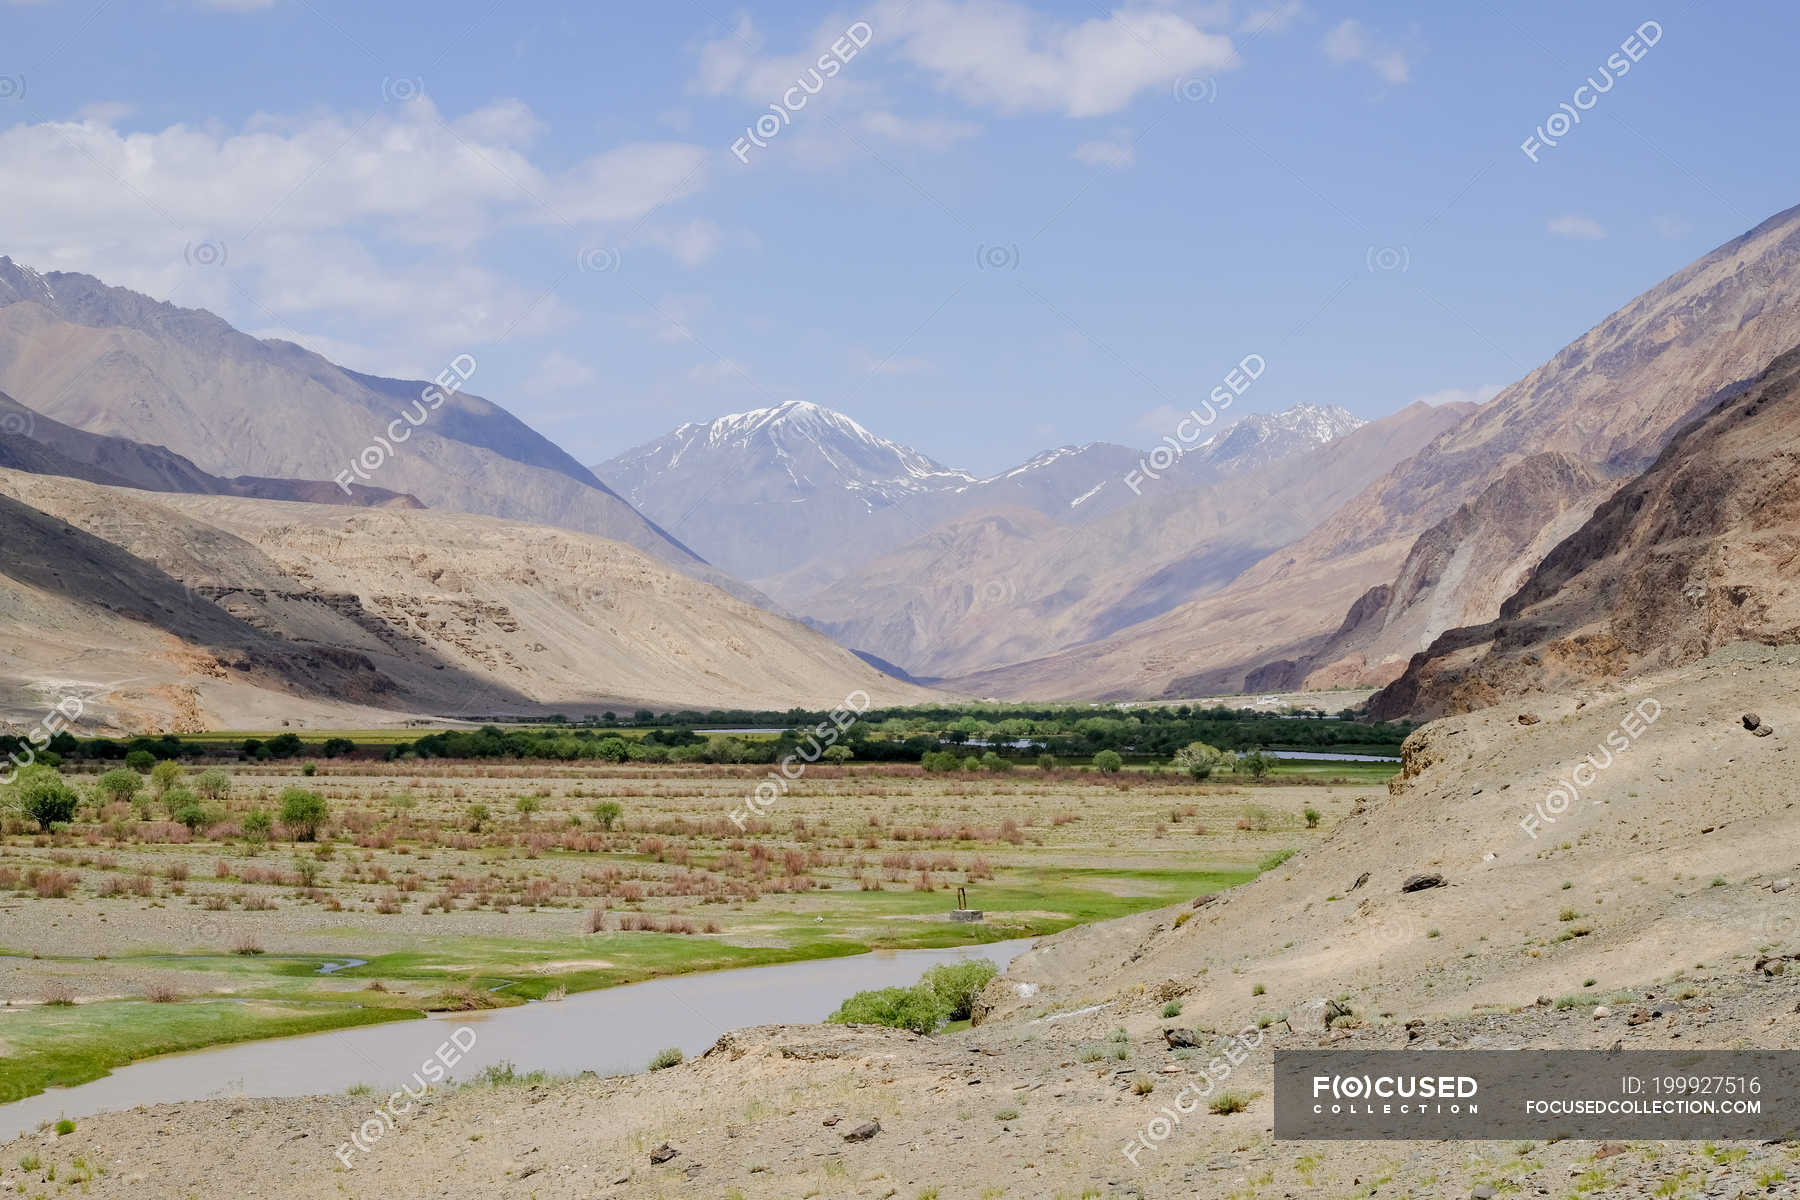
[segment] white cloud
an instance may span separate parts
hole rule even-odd
[[[1129,130],[1115,130],[1107,139],[1084,142],[1076,147],[1073,157],[1087,164],[1118,170],[1127,169],[1135,165],[1135,148]]]
[[[1410,80],[1410,66],[1406,54],[1399,49],[1379,41],[1354,19],[1347,19],[1329,31],[1324,40],[1323,47],[1327,57],[1338,63],[1363,62],[1388,84],[1403,84]]]
[[[1071,117],[1099,116],[1119,111],[1145,90],[1164,87],[1185,75],[1223,70],[1237,63],[1229,36],[1206,32],[1187,17],[1142,1],[1104,16],[1076,22],[1052,18],[1013,0],[881,0],[866,18],[874,34],[867,52],[918,67],[940,90],[973,104],[1008,113],[1058,112]],[[764,37],[746,15],[730,34],[701,46],[694,87],[707,95],[733,94],[761,105],[771,103],[816,66],[818,56],[845,32],[847,21],[823,23],[808,40],[806,51],[784,56],[766,55]],[[872,83],[853,58],[822,90],[836,94]]]
[[[132,114],[136,107],[126,102],[96,101],[85,105],[76,112],[81,121],[105,125],[112,125]]]
[[[1437,406],[1458,403],[1484,404],[1500,393],[1503,389],[1502,385],[1480,385],[1474,388],[1448,388],[1415,397],[1414,402]]]
[[[528,392],[549,393],[563,393],[590,387],[599,381],[599,374],[588,365],[561,351],[551,351],[526,381],[523,388]]]
[[[284,331],[314,326],[313,333],[289,335],[303,344],[398,347],[410,369],[511,333],[542,333],[565,326],[569,315],[538,281],[520,286],[480,266],[474,249],[503,228],[568,222],[587,227],[638,221],[703,186],[703,148],[673,142],[617,146],[566,169],[539,166],[526,151],[542,126],[524,103],[505,99],[447,123],[426,98],[361,114],[259,115],[240,127],[173,125],[158,131],[122,132],[110,127],[118,108],[95,109],[84,120],[15,125],[0,132],[0,220],[11,255],[40,269],[78,270],[179,304],[206,306],[245,327]],[[645,240],[690,263],[705,258],[718,235],[697,223]],[[224,246],[223,266],[190,266],[190,248],[206,241]],[[368,370],[392,370],[396,364],[365,352],[351,363]]]
[[[980,134],[982,126],[968,121],[932,118],[905,118],[883,109],[863,113],[860,124],[865,131],[898,143],[918,146],[932,150],[943,150],[961,140],[972,138]]]
[[[1590,240],[1604,239],[1607,235],[1606,229],[1597,221],[1589,217],[1573,214],[1567,214],[1550,220],[1547,227],[1549,232],[1559,236]]]

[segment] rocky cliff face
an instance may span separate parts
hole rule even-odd
[[[1377,715],[1431,717],[1485,705],[1530,692],[1585,686],[1652,669],[1683,665],[1738,639],[1776,644],[1800,640],[1800,349],[1785,355],[1671,443],[1652,467],[1601,503],[1586,522],[1551,550],[1493,620],[1441,634],[1372,704]]]

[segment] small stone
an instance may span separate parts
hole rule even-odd
[[[1517,719],[1519,724],[1523,726],[1529,726],[1534,725],[1540,722],[1540,718],[1537,714],[1529,712],[1521,712]]]
[[[1599,1020],[1607,1018],[1612,1015],[1611,1009],[1604,1005],[1600,1005],[1595,1008],[1592,1015],[1594,1020]]]
[[[1445,886],[1445,879],[1441,874],[1433,872],[1414,874],[1407,878],[1402,884],[1400,890],[1404,893],[1410,893]]]
[[[1770,726],[1765,724],[1759,726],[1752,731],[1754,736],[1761,737],[1766,737],[1771,735],[1776,731]]]
[[[1779,893],[1786,891],[1792,886],[1792,882],[1790,878],[1784,878],[1774,881],[1771,885],[1772,892]]]
[[[864,1142],[870,1140],[881,1131],[881,1126],[878,1120],[865,1123],[841,1136],[847,1142]]]
[[[1627,1146],[1617,1142],[1604,1142],[1593,1156],[1597,1159],[1601,1159],[1618,1155],[1626,1152]]]
[[[650,1152],[649,1159],[652,1165],[660,1165],[669,1161],[681,1152],[665,1142]]]
[[[1757,714],[1753,712],[1746,712],[1741,718],[1744,729],[1753,731],[1757,729],[1761,723]]]
[[[1172,1027],[1163,1030],[1163,1035],[1170,1049],[1189,1048],[1198,1048],[1201,1044],[1198,1035],[1192,1030]]]
[[[1490,1185],[1480,1185],[1472,1190],[1470,1194],[1471,1200],[1491,1200],[1496,1194],[1496,1189]]]
[[[834,1113],[823,1119],[822,1124],[826,1127],[833,1127],[839,1123],[841,1119],[839,1115]]]

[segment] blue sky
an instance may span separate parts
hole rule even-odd
[[[1112,8],[1053,0],[875,0],[860,4],[571,4],[309,0],[0,0],[0,251],[41,269],[85,270],[380,373],[433,374],[459,352],[479,359],[472,387],[592,463],[680,423],[799,397],[835,407],[954,466],[994,471],[1051,444],[1102,439],[1146,446],[1248,353],[1269,362],[1242,409],[1334,402],[1373,418],[1416,399],[1482,396],[1522,375],[1623,302],[1711,248],[1799,200],[1792,152],[1800,10],[1783,3],[1511,3],[1137,2]],[[1520,148],[1648,20],[1662,33],[1552,147]],[[787,90],[823,55],[860,41],[810,96]],[[739,142],[762,113],[781,125],[765,147]],[[784,93],[806,105],[775,118]]]

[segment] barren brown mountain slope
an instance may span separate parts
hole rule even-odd
[[[1029,659],[1105,636],[1221,587],[1273,549],[1293,541],[1392,466],[1473,411],[1473,405],[1414,405],[1318,447],[1193,489],[1175,481],[1146,481],[1138,503],[1075,526],[1023,509],[990,510],[947,521],[900,549],[853,570],[844,580],[800,602],[798,608],[841,643],[878,654],[916,674],[945,674]]]
[[[884,703],[924,699],[931,693],[893,680],[805,627],[759,610],[625,546],[572,531],[427,510],[361,509],[136,491],[0,470],[0,492],[100,540],[130,566],[95,572],[81,587],[68,586],[52,548],[34,576],[10,552],[0,559],[7,604],[0,612],[0,636],[10,648],[3,683],[8,711],[38,711],[41,698],[74,677],[94,716],[123,725],[263,727],[288,718],[353,725],[388,723],[416,714],[459,715],[631,705],[769,708],[837,704],[855,688]],[[271,655],[355,675],[355,688],[326,671],[319,682],[281,670],[257,673]],[[157,578],[168,602],[150,610],[138,579]],[[270,674],[290,681],[285,692],[264,687]]]
[[[1536,692],[1582,685],[1692,661],[1731,641],[1746,639],[1776,643],[1800,639],[1800,356],[1800,349],[1781,357],[1748,388],[1676,438],[1651,469],[1618,490],[1573,534],[1554,547],[1492,622],[1448,631],[1413,659],[1403,676],[1373,699],[1374,711],[1437,716]]]
[[[1796,648],[1734,648],[1705,662],[1609,691],[1543,699],[1530,727],[1502,708],[1430,724],[1409,741],[1406,781],[1328,816],[1329,832],[1293,831],[1299,856],[1214,900],[1083,927],[1044,940],[987,990],[985,1018],[971,1031],[929,1039],[866,1027],[757,1028],[726,1036],[705,1058],[650,1075],[434,1093],[350,1171],[331,1152],[371,1112],[369,1096],[169,1104],[80,1121],[72,1135],[32,1134],[5,1148],[6,1163],[29,1151],[65,1166],[77,1155],[108,1166],[83,1187],[98,1198],[205,1195],[208,1181],[230,1176],[261,1194],[285,1196],[627,1198],[662,1196],[1003,1197],[1445,1196],[1565,1194],[1575,1174],[1589,1171],[1583,1195],[1690,1194],[1776,1194],[1795,1163],[1785,1148],[1750,1144],[1716,1155],[1693,1143],[1629,1144],[1622,1151],[1576,1140],[1526,1146],[1477,1142],[1277,1143],[1270,1138],[1272,1050],[1329,1044],[1342,1047],[1664,1049],[1800,1046],[1794,977],[1755,970],[1759,954],[1800,952],[1800,891],[1769,886],[1794,871],[1796,762],[1785,737],[1752,738],[1736,717],[1754,707],[1783,731],[1800,727]],[[1533,800],[1651,698],[1661,714],[1550,838],[1529,838],[1519,825]],[[1175,1123],[1162,1116],[1227,1034],[1271,1020],[1223,1088],[1248,1098],[1247,1112],[1212,1113],[1203,1102]],[[1351,1010],[1322,1035],[1304,1019],[1327,996]],[[1413,871],[1441,872],[1446,885],[1405,895],[1400,882]],[[1196,1030],[1199,1055],[1171,1052],[1164,1029]],[[1132,1161],[1122,1151],[1160,1116],[1164,1123]],[[862,1142],[841,1135],[873,1119],[881,1129]],[[650,1152],[665,1143],[677,1154],[654,1164]]]
[[[1089,646],[952,680],[957,688],[982,695],[1060,698],[1169,694],[1241,689],[1250,670],[1284,659],[1304,660],[1319,650],[1371,588],[1385,583],[1416,612],[1380,615],[1379,625],[1390,633],[1355,646],[1345,661],[1311,663],[1307,676],[1321,683],[1347,679],[1360,660],[1376,680],[1425,645],[1411,640],[1442,626],[1491,619],[1506,572],[1499,555],[1466,594],[1455,571],[1421,591],[1394,584],[1417,539],[1533,455],[1555,452],[1609,480],[1582,496],[1566,495],[1551,521],[1598,503],[1615,483],[1648,465],[1675,431],[1753,377],[1800,339],[1800,208],[1785,211],[1693,263],[1627,305],[1353,499],[1301,540],[1266,557],[1222,591]],[[1463,534],[1502,547],[1514,533],[1487,534],[1475,522]]]
[[[240,476],[229,480],[202,471],[188,459],[160,446],[148,445],[123,438],[88,433],[39,414],[0,391],[0,466],[43,474],[61,475],[99,483],[152,490],[361,506],[423,507],[415,497],[357,483],[349,483],[347,491],[331,481]]]
[[[500,407],[468,391],[436,390],[434,402],[420,400],[429,385],[360,375],[291,343],[261,340],[239,332],[211,313],[164,304],[84,275],[56,272],[40,276],[0,256],[0,388],[39,413],[81,430],[169,448],[211,474],[286,479],[334,480],[395,423],[406,438],[391,455],[375,453],[370,477],[351,480],[414,495],[429,506],[572,528],[625,542],[702,577],[722,579],[627,504],[573,459]],[[478,363],[460,363],[471,388],[479,388]],[[462,374],[447,369],[443,376],[463,386]]]

